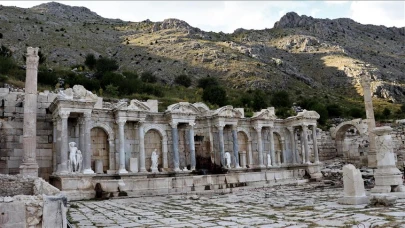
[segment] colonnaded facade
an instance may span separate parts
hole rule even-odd
[[[314,178],[320,178],[320,170],[317,140],[317,120],[320,116],[314,111],[304,111],[286,119],[278,119],[272,107],[257,112],[250,118],[245,118],[243,109],[226,106],[211,111],[204,103],[194,103],[182,102],[170,105],[164,112],[158,112],[158,101],[120,100],[116,102],[106,102],[78,84],[70,88],[54,93],[46,91],[32,95],[28,104],[26,91],[10,91],[5,88],[0,88],[1,112],[0,127],[1,141],[0,172],[6,174],[27,174],[39,175],[66,193],[70,199],[93,198],[95,184],[100,183],[104,191],[115,192],[124,190],[134,194],[145,194],[200,190],[212,190],[256,183],[297,181],[306,174]],[[37,71],[37,50],[30,50],[27,56],[27,79]],[[202,170],[208,175],[196,175]],[[36,98],[37,103],[33,106],[32,97]],[[31,109],[36,110],[36,115],[32,115]],[[34,125],[29,119],[36,118]],[[214,170],[221,170],[220,174]]]

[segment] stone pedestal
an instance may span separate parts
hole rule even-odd
[[[130,172],[135,173],[139,172],[138,171],[138,158],[130,158]]]
[[[240,154],[240,160],[241,166],[242,168],[246,168],[247,163],[246,158],[246,151],[242,151],[238,154]]]
[[[375,180],[375,187],[370,191],[373,193],[387,193],[396,191],[399,192],[405,192],[405,188],[403,185],[402,174],[400,170],[396,167],[395,160],[395,155],[393,151],[393,147],[392,138],[389,132],[393,131],[391,127],[386,126],[384,127],[380,127],[374,128],[373,132],[376,136],[375,140],[376,144],[377,156],[377,168],[374,174]]]
[[[365,193],[364,184],[364,182],[362,178],[361,172],[352,165],[348,164],[343,167],[343,175],[344,193],[344,197],[338,200],[339,203],[342,204],[356,205],[359,204],[367,204],[369,200]]]
[[[103,172],[103,161],[99,159],[97,160],[95,160],[95,172],[98,174],[102,174]]]

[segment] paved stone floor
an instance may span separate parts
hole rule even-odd
[[[372,207],[368,208],[364,205],[354,206],[337,204],[337,199],[343,196],[343,188],[322,187],[318,184],[306,184],[298,186],[279,186],[275,187],[235,189],[234,193],[222,194],[202,195],[198,197],[194,195],[174,195],[157,197],[124,198],[99,201],[81,201],[71,202],[68,214],[70,221],[77,227],[358,227],[362,228],[377,227],[405,227],[405,199],[398,199],[394,207]]]

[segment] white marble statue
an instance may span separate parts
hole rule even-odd
[[[77,172],[81,169],[82,165],[82,154],[80,150],[76,147],[76,143],[74,142],[70,142],[69,145],[69,162],[68,160],[69,166],[69,171],[75,173],[73,172]]]
[[[152,151],[151,160],[151,171],[153,172],[157,172],[158,170],[158,159],[159,157],[157,153],[157,149],[154,149],[153,153]]]
[[[227,168],[231,168],[231,156],[229,152],[226,152],[225,155],[225,167]]]
[[[267,155],[267,166],[269,167],[273,166],[271,164],[271,156],[269,152]]]

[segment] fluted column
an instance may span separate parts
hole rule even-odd
[[[178,142],[179,144],[178,129],[177,130],[178,123],[176,122],[171,122],[170,125],[172,129],[172,139],[173,157],[174,171],[180,171],[179,164],[179,155]]]
[[[269,135],[270,137],[270,150],[271,162],[272,166],[276,166],[277,164],[276,165],[276,160],[274,144],[274,134],[273,130],[274,131],[273,127],[270,127]]]
[[[232,128],[233,145],[234,159],[234,168],[240,168],[239,161],[239,149],[238,145],[237,130],[237,126],[235,125],[233,125]]]
[[[259,156],[259,167],[265,167],[263,161],[263,150],[262,133],[262,126],[257,126],[253,128],[255,129],[257,134],[257,139],[259,140],[257,140]]]
[[[220,159],[223,168],[224,166],[225,168],[225,157],[224,152],[225,154],[224,147],[224,139],[223,130],[225,125],[223,124],[220,124],[216,125],[216,126],[218,130],[219,142]]]
[[[302,156],[305,156],[305,162],[306,164],[310,164],[309,155],[308,137],[307,133],[308,129],[308,126],[304,124],[302,126],[302,138],[304,145],[304,147],[305,155]]]
[[[123,174],[128,173],[128,172],[125,167],[125,141],[124,128],[126,121],[125,119],[119,119],[115,122],[117,122],[119,129],[118,134],[119,132],[119,169],[118,173],[121,174]]]
[[[290,133],[290,139],[292,154],[293,164],[296,164],[297,163],[296,154],[296,149],[295,136],[294,127],[288,127],[288,129]]]
[[[60,174],[65,174],[69,172],[67,164],[68,160],[68,119],[70,112],[66,111],[61,111],[59,112],[59,116],[61,119],[61,128],[59,132],[58,130],[58,134],[59,134],[61,139],[60,142],[60,152],[59,150],[60,156],[60,164],[58,165],[58,169],[57,173]]]
[[[147,172],[145,165],[145,149],[144,138],[145,134],[144,129],[144,123],[143,121],[139,121],[138,123],[139,139],[139,168],[140,172]]]
[[[26,72],[25,95],[24,109],[23,128],[23,157],[22,162],[20,167],[20,173],[25,176],[31,176],[38,177],[38,166],[36,158],[37,143],[36,136],[37,114],[37,74],[39,58],[38,53],[38,48],[27,47],[26,64]]]
[[[94,172],[91,168],[91,158],[92,154],[91,147],[91,113],[89,112],[85,112],[84,115],[84,132],[85,130],[84,138],[85,150],[83,160],[83,173],[86,174],[93,174]]]
[[[315,163],[319,163],[319,158],[317,142],[316,125],[313,125],[312,127],[313,143],[313,147],[314,157]]]
[[[195,146],[194,135],[194,129],[195,123],[189,123],[189,145],[190,155],[191,171],[195,170],[196,164]]]
[[[79,129],[79,140],[78,149],[82,151],[82,153],[85,152],[85,120],[84,118],[80,118],[78,119]],[[83,157],[83,161],[84,163],[84,159]],[[82,155],[84,155],[83,153]]]

